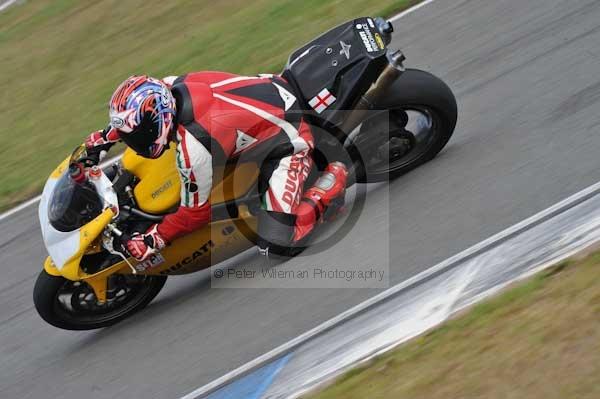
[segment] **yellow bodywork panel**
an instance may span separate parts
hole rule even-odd
[[[62,276],[61,272],[56,267],[51,258],[48,256],[45,261],[44,264],[44,270],[49,274],[53,276]]]
[[[94,242],[102,233],[104,229],[111,221],[114,215],[112,209],[106,209],[97,217],[88,223],[80,229],[79,246],[77,251],[64,265],[60,270],[56,266],[50,257],[47,257],[44,263],[44,270],[49,274],[55,276],[60,276],[73,281],[78,281],[83,280],[89,283],[94,290],[99,301],[103,303],[106,299],[107,276],[118,271],[123,266],[117,267],[113,266],[102,271],[94,275],[87,275],[80,267],[80,263],[83,256],[87,253]]]
[[[171,143],[171,147],[158,159],[150,160],[137,155],[134,151],[127,149],[124,153],[122,160],[123,167],[140,179],[140,181],[134,189],[134,194],[140,209],[146,212],[154,214],[161,214],[178,205],[180,201],[180,180],[178,172],[175,166],[175,145]]]
[[[201,270],[231,257],[253,246],[256,234],[256,218],[247,211],[244,207],[240,207],[240,218],[230,219],[213,222],[209,225],[199,230],[178,239],[171,245],[162,250],[160,254],[164,262],[149,269],[145,274],[158,275],[184,274]]]
[[[50,178],[51,179],[56,179],[60,178],[65,171],[69,168],[70,156],[69,156],[51,173]]]
[[[80,261],[92,243],[103,231],[113,218],[114,214],[111,209],[105,209],[100,215],[80,229],[80,236],[79,249],[65,264],[60,271],[62,276],[70,280],[76,281],[81,279],[85,274],[80,268]]]

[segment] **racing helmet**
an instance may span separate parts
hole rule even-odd
[[[169,136],[174,126],[175,110],[175,100],[170,90],[162,81],[143,75],[145,76],[131,76],[120,85],[112,95],[109,106],[110,126],[116,129],[124,143],[141,156],[148,158],[159,158],[168,146]]]

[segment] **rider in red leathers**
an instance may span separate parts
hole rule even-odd
[[[149,158],[159,158],[167,148],[170,141],[176,141],[176,161],[181,180],[181,204],[177,211],[166,216],[161,223],[153,225],[144,233],[137,233],[125,244],[132,256],[141,261],[160,250],[175,239],[202,227],[210,221],[211,211],[209,196],[213,183],[213,167],[244,154],[260,151],[269,154],[263,159],[259,181],[259,190],[262,196],[262,210],[258,219],[258,247],[262,254],[276,253],[286,255],[290,247],[307,236],[321,219],[322,212],[334,199],[343,198],[348,172],[342,163],[336,162],[329,164],[314,186],[304,192],[304,185],[313,165],[311,155],[314,145],[310,128],[302,116],[301,108],[291,88],[284,79],[277,75],[241,76],[220,72],[197,72],[177,77],[168,77],[160,80],[145,76],[131,76],[118,87],[110,100],[110,124],[106,129],[92,133],[86,140],[88,155],[101,159],[114,143],[121,140],[140,155]]]

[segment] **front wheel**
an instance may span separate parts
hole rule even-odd
[[[73,281],[57,276],[53,276],[42,270],[37,279],[34,287],[33,298],[36,309],[41,317],[50,324],[56,327],[68,330],[90,330],[110,326],[124,319],[149,304],[158,294],[166,282],[167,276],[114,275],[109,277],[107,297],[106,304],[99,303],[91,287],[83,281]]]
[[[407,69],[393,84],[386,97],[377,107],[381,112],[373,112],[354,133],[351,137],[352,144],[360,156],[359,166],[356,173],[356,181],[361,183],[382,181],[395,178],[430,160],[441,151],[452,135],[457,121],[457,103],[451,89],[441,80],[430,73],[414,69]]]

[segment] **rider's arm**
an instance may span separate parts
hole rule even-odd
[[[206,225],[210,220],[211,212],[209,197],[212,186],[212,157],[209,151],[185,129],[181,129],[179,143],[177,147],[177,165],[181,181],[181,204],[176,212],[165,217],[158,227],[158,232],[168,243],[177,238],[190,233]]]

